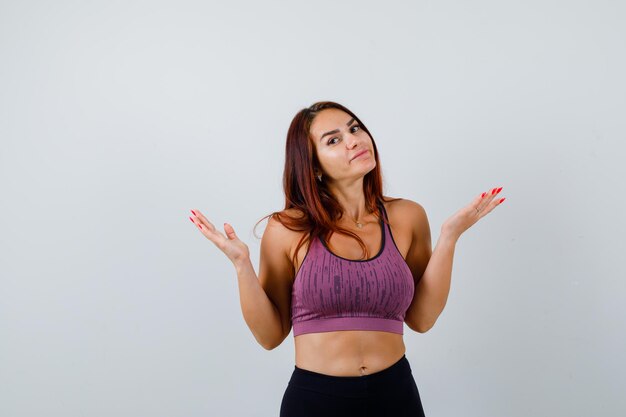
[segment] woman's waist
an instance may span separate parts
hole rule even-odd
[[[361,376],[375,373],[387,368],[395,363],[404,355],[406,350],[402,334],[387,332],[358,330],[356,331],[337,331],[303,334],[295,337],[296,367],[318,373],[333,376]]]

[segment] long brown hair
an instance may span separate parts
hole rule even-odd
[[[366,208],[377,217],[388,223],[381,214],[377,202],[382,201],[394,201],[398,199],[384,199],[382,193],[382,177],[378,152],[375,141],[367,128],[353,112],[339,103],[328,101],[319,101],[298,112],[293,119],[288,130],[286,142],[286,154],[283,177],[283,186],[285,197],[285,207],[282,211],[269,214],[257,222],[254,228],[265,218],[272,217],[292,231],[305,232],[299,242],[292,258],[292,265],[296,265],[297,254],[301,246],[319,236],[327,243],[334,232],[350,236],[356,239],[364,252],[365,259],[370,258],[367,248],[359,236],[348,230],[337,226],[334,221],[342,216],[343,210],[340,204],[327,188],[325,182],[316,181],[315,170],[320,165],[310,137],[310,127],[315,118],[322,110],[332,108],[341,110],[354,117],[360,126],[372,139],[376,167],[364,176],[364,190]],[[304,215],[300,217],[291,217],[283,211],[296,207]]]

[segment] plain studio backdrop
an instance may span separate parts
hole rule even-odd
[[[0,2],[0,413],[1,417],[77,416],[276,416],[295,361],[293,333],[277,348],[268,352],[257,343],[242,317],[236,273],[228,258],[189,221],[190,209],[199,209],[220,229],[228,221],[249,247],[257,273],[260,244],[252,229],[257,220],[283,207],[282,177],[287,129],[296,112],[318,100],[337,101],[354,111],[368,126],[379,149],[386,195],[414,200],[427,209],[434,248],[443,222],[481,192],[500,185],[507,200],[463,234],[456,246],[451,290],[445,309],[432,329],[422,335],[404,327],[408,358],[428,417],[622,416],[626,413],[625,256],[624,192],[626,121],[626,5],[617,1],[486,1],[350,2],[65,1]]]

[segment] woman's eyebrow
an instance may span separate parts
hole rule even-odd
[[[339,129],[336,129],[325,133],[320,137],[319,141],[320,141],[326,136],[331,134],[338,133],[339,131]],[[346,125],[347,126],[349,126],[355,119],[356,118],[352,118]]]

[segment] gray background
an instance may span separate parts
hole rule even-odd
[[[434,328],[422,335],[405,327],[407,354],[428,416],[624,416],[626,375],[624,232],[624,152],[626,101],[626,5],[617,1],[542,1],[296,2],[125,1],[0,2],[0,416],[276,416],[294,363],[293,334],[272,352],[258,346],[241,313],[236,276],[230,261],[188,220],[190,208],[200,208],[217,226],[229,221],[250,248],[257,272],[260,242],[251,229],[262,216],[283,208],[282,177],[286,131],[294,113],[318,100],[336,100],[351,109],[368,125],[379,148],[387,195],[412,199],[426,207],[435,247],[442,222],[482,191],[501,185],[506,201],[465,233],[457,244],[449,302]]]

